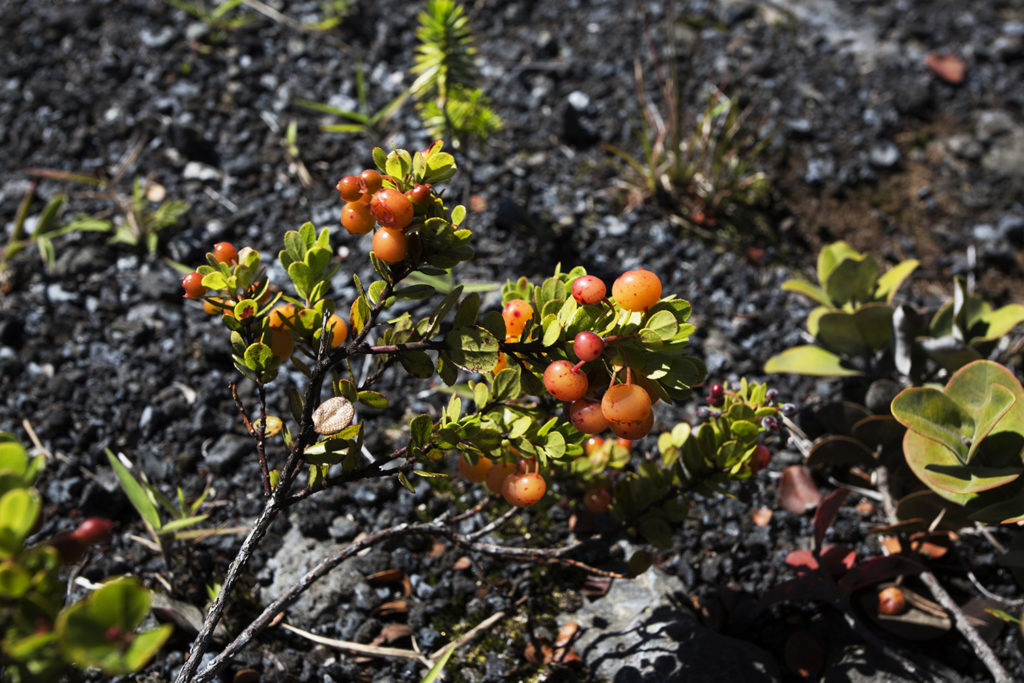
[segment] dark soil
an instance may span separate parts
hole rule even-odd
[[[653,203],[629,209],[619,181],[626,172],[602,146],[610,143],[639,154],[634,59],[654,78],[643,23],[634,3],[604,0],[474,2],[471,14],[486,90],[505,126],[485,144],[457,152],[463,173],[449,192],[468,198],[477,257],[461,269],[463,279],[488,282],[549,276],[556,264],[581,265],[610,282],[622,270],[645,266],[694,306],[695,349],[716,381],[761,377],[766,358],[801,341],[807,303],[778,289],[793,273],[810,273],[818,246],[840,238],[890,264],[914,256],[923,262],[907,294],[920,306],[951,296],[953,275],[967,275],[993,303],[1020,300],[1024,277],[1024,7],[1014,0],[797,1],[676,2],[674,35],[689,58],[680,84],[691,120],[703,110],[709,84],[749,105],[748,131],[772,139],[758,163],[772,181],[773,199],[753,223],[710,241],[680,227]],[[235,378],[222,325],[182,299],[172,262],[197,265],[214,242],[226,240],[276,254],[283,232],[305,223],[337,225],[337,178],[370,165],[373,146],[422,148],[430,141],[409,105],[382,130],[366,135],[323,134],[320,124],[340,122],[295,105],[300,98],[356,109],[355,65],[365,65],[371,112],[387,104],[409,83],[419,2],[357,2],[338,27],[319,34],[301,30],[243,7],[230,14],[252,18],[242,29],[215,29],[158,0],[85,0],[0,4],[0,214],[8,235],[37,168],[109,176],[128,160],[119,190],[129,196],[133,178],[150,178],[190,207],[178,225],[163,230],[156,255],[85,232],[58,239],[53,271],[29,248],[7,264],[0,301],[0,427],[27,437],[27,424],[52,456],[41,484],[48,516],[40,537],[71,528],[85,515],[111,516],[120,533],[82,572],[91,581],[126,572],[199,607],[236,552],[239,536],[213,537],[165,559],[128,537],[145,533],[107,464],[104,448],[123,453],[162,490],[195,496],[212,483],[208,525],[247,525],[263,507],[259,471],[227,387]],[[327,637],[371,642],[386,623],[407,623],[418,647],[429,653],[497,610],[513,610],[514,624],[456,658],[457,681],[596,679],[589,665],[568,668],[531,664],[523,654],[528,639],[552,633],[582,601],[583,574],[485,560],[469,570],[451,571],[459,553],[416,538],[376,549],[353,564],[337,603],[314,620],[290,614],[293,623]],[[676,549],[657,558],[707,613],[731,613],[707,624],[765,649],[784,671],[785,636],[806,627],[820,634],[827,661],[834,663],[852,637],[836,614],[811,602],[751,615],[735,608],[791,575],[783,561],[790,550],[810,547],[810,518],[777,510],[769,527],[754,526],[750,510],[776,506],[776,474],[800,455],[781,448],[768,472],[729,498],[701,501],[676,535]],[[243,598],[228,614],[230,631],[272,595],[274,557],[291,527],[303,538],[325,543],[413,518],[432,518],[452,500],[471,503],[480,493],[454,481],[408,493],[392,480],[326,493],[277,524],[246,576]],[[230,671],[255,668],[264,680],[420,680],[422,667],[337,654],[278,629],[261,638]],[[993,564],[994,550],[977,536],[967,536],[936,571],[961,602],[978,594],[963,566],[996,594],[1019,594],[1009,573]],[[393,448],[407,408],[421,412],[445,399],[396,374],[383,380],[396,405],[372,419],[374,452]],[[580,492],[567,485],[521,518],[534,543],[564,544]],[[964,680],[984,680],[989,675],[957,633],[923,645],[881,634],[891,645],[942,664]],[[29,230],[48,199],[68,191],[69,213],[116,215],[111,202],[68,182],[41,180],[29,209]],[[829,539],[855,547],[860,557],[877,556],[880,513],[858,515],[849,503]],[[333,294],[346,308],[354,295],[350,272],[368,276],[367,241],[350,238],[337,226],[335,244],[343,265]],[[839,396],[839,384],[772,377],[783,398],[804,405]],[[192,636],[182,631],[143,673],[140,680],[170,680]],[[964,82],[952,85],[924,66],[928,52],[956,53],[967,66]],[[1014,678],[1024,679],[1016,629],[1006,626],[993,641]],[[389,567],[405,571],[411,586],[370,586],[364,578]],[[273,4],[295,21],[321,16],[318,1]],[[657,415],[663,428],[694,415],[693,404],[668,407]],[[646,9],[655,42],[663,44],[663,4],[652,1]],[[278,405],[302,377],[294,372],[276,381],[269,398]],[[604,567],[621,566],[623,546],[585,558]],[[405,598],[408,612],[382,616],[380,604]],[[284,131],[296,122],[298,159],[289,155]],[[299,159],[313,177],[308,187],[300,181]],[[242,400],[254,406],[252,386],[242,384]],[[868,665],[859,681],[882,673]],[[389,645],[411,647],[408,636]]]

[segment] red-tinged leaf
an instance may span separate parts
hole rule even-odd
[[[834,521],[840,508],[850,493],[849,489],[843,487],[836,490],[819,503],[814,519],[814,549],[820,551],[825,534]]]
[[[819,563],[814,554],[808,550],[797,550],[789,553],[784,562],[789,566],[794,568],[800,576],[801,575],[815,571],[819,568]]]
[[[820,561],[822,566],[834,577],[838,577],[844,575],[854,566],[856,559],[856,551],[844,545],[831,545],[825,547],[820,554]]]
[[[579,629],[578,623],[574,621],[569,621],[560,629],[555,642],[555,648],[562,648],[568,645],[576,635]]]
[[[853,568],[838,581],[839,586],[843,593],[848,593],[859,588],[877,583],[903,575],[920,573],[923,569],[920,564],[900,555],[873,558]]]
[[[783,470],[779,485],[779,497],[780,503],[784,509],[795,514],[803,514],[808,507],[816,506],[821,499],[821,495],[813,481],[809,470],[805,467],[798,465],[792,465]]]
[[[960,84],[964,79],[966,70],[966,66],[962,59],[954,54],[945,52],[933,52],[926,55],[925,65],[938,76],[943,80],[951,84],[956,85]]]

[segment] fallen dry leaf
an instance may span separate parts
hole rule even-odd
[[[381,616],[408,612],[408,607],[406,601],[402,600],[383,603],[374,609],[373,613]]]
[[[937,75],[941,79],[951,84],[956,85],[960,84],[964,79],[966,66],[962,59],[952,53],[944,52],[934,52],[927,55],[925,61],[925,65]]]
[[[467,569],[471,566],[471,562],[470,558],[466,556],[462,556],[456,560],[453,564],[453,570],[458,571],[462,571]]]
[[[564,647],[570,643],[575,636],[579,629],[578,623],[574,621],[569,621],[560,629],[555,642],[555,647],[560,648]]]
[[[770,523],[773,513],[771,509],[765,508],[759,508],[751,514],[752,519],[757,526],[766,526]]]
[[[791,465],[783,470],[779,485],[779,501],[784,509],[795,514],[802,514],[809,508],[815,507],[821,500],[822,496],[814,483],[810,472],[806,467],[799,465]]]
[[[404,576],[403,570],[393,568],[377,572],[366,579],[371,586],[381,586],[401,582]]]

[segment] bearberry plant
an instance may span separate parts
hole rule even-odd
[[[415,533],[437,535],[474,552],[547,563],[562,556],[527,548],[480,546],[447,525],[448,513],[434,522],[402,525],[376,533],[324,562],[275,602],[199,674],[196,669],[244,564],[278,512],[333,485],[374,477],[395,477],[412,491],[411,477],[438,478],[436,461],[451,453],[454,467],[471,484],[483,486],[515,507],[532,506],[555,493],[581,488],[580,502],[596,514],[610,513],[619,524],[659,547],[671,545],[671,525],[685,517],[687,494],[722,491],[730,479],[746,477],[764,465],[763,448],[779,412],[764,385],[742,383],[733,391],[722,391],[716,416],[692,430],[671,407],[704,380],[705,366],[689,353],[691,304],[663,291],[660,277],[644,268],[625,272],[610,287],[577,265],[535,284],[523,278],[504,284],[500,311],[458,283],[441,291],[430,284],[473,255],[463,206],[448,207],[437,189],[458,170],[439,140],[421,152],[374,150],[375,168],[342,178],[338,184],[347,239],[369,245],[374,278],[370,283],[353,274],[355,299],[341,302],[331,296],[338,265],[332,258],[331,230],[307,224],[286,234],[278,259],[290,281],[270,284],[260,252],[219,245],[183,284],[185,299],[200,299],[227,327],[235,366],[255,387],[259,415],[251,417],[239,399],[243,422],[256,443],[267,502],[231,566],[178,680],[208,680],[313,581],[350,554],[383,539]],[[407,419],[408,439],[391,454],[363,463],[367,423],[359,414],[362,408],[384,409],[394,399],[374,389],[383,376],[398,369],[416,379],[438,378],[451,394],[438,415],[418,414]],[[268,405],[266,383],[289,380],[280,373],[286,363],[308,379],[302,392],[291,387],[287,406]],[[634,462],[634,442],[647,436],[657,424],[656,410],[664,411],[669,429],[658,438],[660,457]],[[355,374],[353,359],[366,358],[364,374]],[[639,572],[645,568],[644,556],[631,565]],[[572,566],[598,571],[573,559]]]

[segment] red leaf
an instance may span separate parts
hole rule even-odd
[[[809,470],[805,467],[798,465],[793,465],[784,469],[781,476],[779,486],[779,500],[783,508],[790,512],[797,514],[803,514],[807,508],[816,506],[821,499],[821,495],[814,483]]]
[[[816,558],[812,552],[807,550],[797,550],[789,553],[785,559],[785,563],[797,570],[797,574],[803,574],[817,570],[819,568],[819,564]]]
[[[834,577],[838,577],[843,575],[853,568],[856,560],[856,551],[851,549],[847,546],[839,545],[831,545],[824,548],[820,555],[821,565]]]
[[[823,539],[828,529],[834,521],[840,508],[850,493],[849,489],[843,488],[839,488],[828,496],[819,504],[814,517],[814,548],[820,551]]]
[[[899,555],[892,556],[873,558],[853,568],[838,581],[840,589],[845,593],[901,575],[908,574],[917,574],[924,568],[919,564]]]

